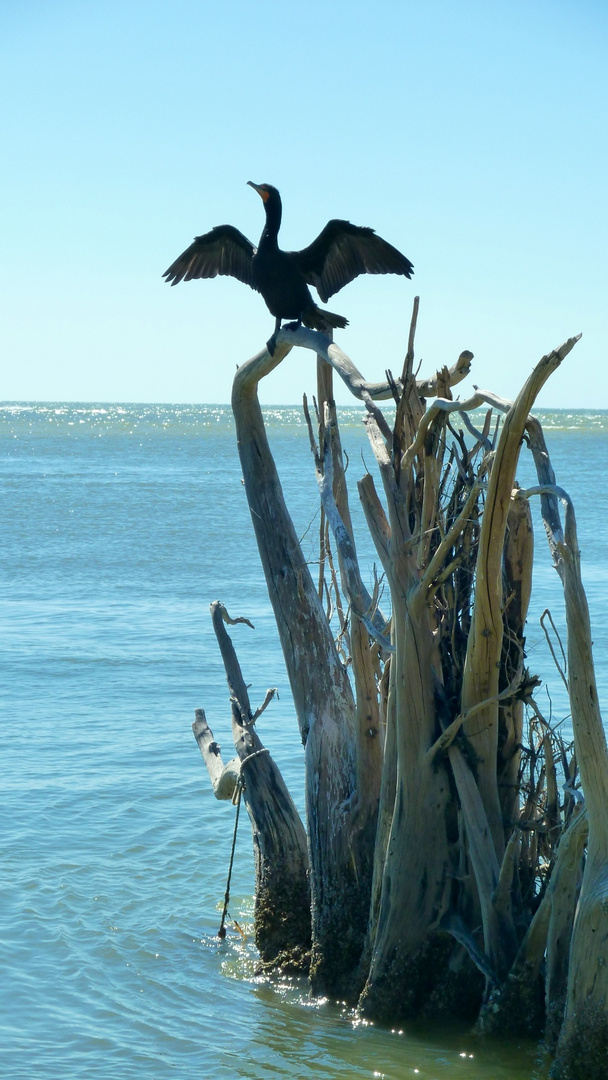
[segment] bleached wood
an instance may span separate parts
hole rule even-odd
[[[588,838],[588,817],[584,807],[578,806],[569,827],[560,838],[556,863],[548,887],[548,893],[551,903],[551,914],[547,937],[545,994],[546,1010],[552,1044],[557,1040],[563,1019],[567,995],[572,933],[582,874],[584,849]]]
[[[451,370],[441,369],[432,380],[413,380],[415,308],[402,377],[370,384],[341,349],[318,332],[284,327],[276,336],[274,353],[262,352],[237,370],[233,400],[245,485],[305,744],[314,923],[313,986],[318,990],[358,984],[345,959],[361,926],[352,901],[364,878],[356,808],[367,798],[361,767],[366,700],[378,702],[368,634],[373,631],[384,645],[373,599],[362,584],[349,515],[328,364],[368,409],[368,431],[384,487],[386,510],[369,475],[358,484],[364,511],[392,593],[391,654],[381,695],[386,744],[368,935],[360,972],[369,977],[359,1004],[373,1019],[408,1012],[420,972],[424,984],[426,956],[446,964],[445,928],[464,944],[482,971],[506,985],[517,946],[511,903],[522,834],[504,832],[518,811],[499,798],[498,778],[518,773],[522,704],[513,697],[522,679],[522,632],[529,591],[530,541],[513,486],[520,445],[526,430],[541,477],[550,478],[548,458],[530,410],[538,391],[578,338],[542,359],[514,404],[478,388],[463,402],[453,402],[450,389],[468,371],[471,355],[464,352]],[[350,691],[318,593],[293,533],[263,429],[256,386],[298,344],[319,356],[320,448],[315,448],[324,531],[329,523],[335,540],[332,587],[337,587],[336,561],[351,615],[350,645],[356,701]],[[456,451],[444,462],[442,433],[452,413],[458,412],[485,455],[482,463]],[[473,624],[449,622],[450,589],[461,561],[464,574],[475,575]],[[537,979],[551,910],[544,900],[526,943],[525,964]],[[559,495],[545,486],[541,494],[553,549],[566,562],[556,506]],[[439,641],[444,631],[469,633],[463,689],[458,703],[461,652],[440,652]],[[499,442],[488,411],[478,431],[468,413],[484,404],[507,414]],[[437,506],[453,464],[460,470],[456,496],[443,517]],[[538,779],[533,776],[527,819],[534,830],[545,825],[536,803]],[[373,401],[398,398],[394,432]],[[481,489],[488,483],[478,549],[476,530]],[[548,791],[555,804],[555,776],[547,763]],[[457,598],[466,614],[469,592],[461,585]],[[498,704],[505,705],[498,744]],[[504,618],[509,648],[501,653]],[[420,398],[439,394],[428,408]],[[528,899],[518,908],[518,918],[527,913]],[[459,915],[449,910],[458,894]],[[343,641],[348,641],[340,606]],[[250,724],[241,707],[241,724]]]
[[[377,382],[368,382],[347,354],[326,335],[303,326],[291,329],[288,324],[279,331],[275,338],[276,346],[274,356],[265,351],[266,359],[261,359],[264,354],[260,353],[255,359],[259,365],[259,379],[279,364],[291,347],[297,346],[311,350],[331,365],[356,399],[364,400],[366,393],[373,401],[393,399],[393,391],[388,380]],[[450,385],[458,385],[469,373],[473,354],[468,351],[463,351],[456,362],[448,369]],[[433,396],[437,385],[437,376],[419,381],[420,396]],[[403,390],[401,379],[394,379],[399,391]]]
[[[462,685],[461,710],[466,711],[481,700],[497,699],[503,632],[502,605],[502,565],[505,531],[521,443],[529,413],[540,389],[576,343],[578,337],[569,339],[560,348],[541,358],[505,418],[493,464],[481,526],[477,564],[475,600]],[[504,849],[504,835],[501,808],[496,779],[496,763],[498,739],[498,705],[495,701],[464,726],[464,730],[478,759],[478,783],[498,857],[501,862]]]
[[[343,575],[344,591],[353,612],[362,621],[370,635],[376,639],[382,648],[390,652],[394,651],[391,642],[385,635],[386,625],[385,621],[375,607],[373,600],[362,579],[352,532],[343,520],[334,495],[334,466],[331,448],[331,418],[327,408],[325,423],[326,438],[324,442],[323,455],[316,468],[318,485],[322,504],[337,546]],[[375,685],[369,685],[368,691],[376,696]]]
[[[284,655],[305,752],[308,832],[311,863],[312,916],[313,932],[311,979],[317,991],[339,991],[357,963],[366,926],[367,912],[362,912],[356,883],[358,870],[351,839],[356,813],[357,730],[355,702],[349,678],[338,653],[333,634],[286,507],[277,471],[269,446],[258,396],[258,381],[286,357],[294,340],[321,353],[331,343],[318,333],[302,329],[291,336],[285,331],[279,332],[273,357],[265,350],[238,368],[233,385],[232,404],[243,477],[254,530]]]
[[[582,1025],[590,1038],[589,1023],[596,1029],[596,1038],[608,1047],[608,1021],[605,1015],[605,1004],[608,999],[608,822],[606,811],[608,804],[608,748],[600,710],[593,660],[592,640],[588,606],[581,578],[580,558],[574,509],[570,496],[561,487],[540,485],[522,492],[522,498],[549,492],[565,504],[564,540],[555,544],[555,554],[559,562],[564,591],[568,637],[568,682],[575,747],[589,825],[587,855],[571,943],[565,1025],[561,1039],[561,1054],[570,1039],[577,1036],[577,1026]],[[593,1020],[589,1020],[589,1006]]]
[[[372,597],[364,586],[360,571],[350,510],[342,448],[333,391],[333,369],[318,355],[317,372],[320,453],[316,457],[316,467],[322,507],[336,544],[342,592],[350,606],[350,630],[349,634],[350,666],[355,694],[355,754],[356,788],[353,798],[351,846],[352,859],[357,871],[360,910],[366,923],[370,908],[373,870],[385,741],[382,731],[376,677],[378,666],[378,644],[385,656],[393,647],[385,635],[385,621],[378,607],[377,589]]]
[[[194,735],[198,745],[209,776],[215,797],[220,800],[229,800],[233,798],[240,773],[240,763],[238,758],[232,758],[225,765],[222,759],[221,748],[214,738],[203,709],[195,709],[195,721],[192,726]]]
[[[236,776],[250,820],[253,840],[255,875],[255,938],[262,960],[267,964],[285,966],[300,964],[310,945],[310,894],[308,878],[309,865],[305,830],[278,767],[265,747],[253,725],[263,708],[256,715],[251,709],[248,692],[232,641],[226,630],[226,625],[251,624],[246,618],[231,618],[226,609],[218,600],[210,605],[212,621],[223,661],[230,695],[233,738],[238,757],[232,766],[239,764]],[[199,710],[192,728],[208,768],[217,754],[212,747],[203,713]],[[228,778],[221,774],[217,784],[228,785]],[[265,705],[273,698],[275,692],[269,691],[266,696]]]

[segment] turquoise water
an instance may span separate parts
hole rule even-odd
[[[302,804],[302,752],[243,491],[230,411],[224,406],[21,404],[0,407],[2,542],[0,550],[0,687],[4,721],[4,763],[0,813],[2,868],[0,891],[0,1075],[11,1080],[163,1080],[200,1077],[345,1078],[527,1080],[535,1071],[534,1047],[481,1042],[461,1031],[429,1031],[418,1027],[393,1033],[358,1024],[340,1003],[310,1001],[305,984],[290,980],[278,985],[255,976],[252,942],[231,931],[223,944],[217,938],[234,819],[232,806],[214,800],[190,726],[199,705],[230,756],[228,698],[208,614],[209,601],[220,598],[232,614],[250,617],[256,628],[234,627],[233,635],[254,703],[273,685],[280,695],[260,720],[260,735],[273,752],[298,803]],[[608,463],[608,413],[561,413],[542,414],[557,479],[575,498],[595,645],[601,699],[608,703],[608,632],[603,622],[608,570],[603,479]],[[267,409],[271,442],[306,556],[316,558],[316,486],[300,409]],[[546,605],[562,625],[560,584],[548,560],[542,528],[537,529],[537,577],[543,595],[531,614],[528,636],[530,666],[550,679],[554,719],[568,712],[536,619]],[[233,879],[231,913],[250,935],[253,872],[248,827],[244,818]],[[357,409],[345,410],[344,438],[354,481],[372,461]],[[363,568],[370,572],[375,555],[359,529]],[[529,463],[523,463],[520,480],[534,482]]]

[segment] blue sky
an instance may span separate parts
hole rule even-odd
[[[331,299],[329,307],[351,320],[336,339],[370,380],[401,368],[413,295],[421,295],[417,354],[425,374],[453,361],[464,347],[476,354],[471,383],[514,397],[539,356],[581,330],[584,337],[542,394],[544,406],[608,408],[606,263],[607,229],[608,6],[598,0],[493,0],[297,3],[188,0],[0,0],[2,111],[0,349],[4,360],[1,399],[202,402],[228,402],[234,367],[262,347],[274,324],[260,297],[227,277],[167,287],[160,275],[196,234],[230,221],[256,243],[263,224],[262,203],[245,181],[275,183],[284,198],[282,241],[287,249],[306,246],[332,216],[371,226],[415,262],[414,280],[362,276]],[[264,402],[293,403],[314,388],[314,357],[294,351],[261,388]]]

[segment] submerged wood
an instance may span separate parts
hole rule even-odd
[[[278,332],[272,357],[266,349],[238,369],[233,388],[233,407],[246,494],[291,685],[305,756],[312,927],[312,991],[349,997],[368,1018],[391,1023],[416,1014],[477,1017],[485,1002],[480,1027],[531,1032],[549,1021],[556,1033],[566,1003],[555,1076],[596,1080],[602,1073],[568,1071],[586,1037],[604,1066],[608,1050],[604,1003],[608,998],[608,826],[608,755],[599,715],[573,513],[568,501],[562,531],[557,487],[540,425],[529,413],[539,390],[579,339],[573,337],[538,363],[513,404],[484,389],[455,402],[451,390],[469,370],[470,352],[426,381],[414,377],[415,304],[403,371],[381,383],[368,383],[344,352],[320,333],[290,326]],[[258,382],[286,357],[296,344],[318,356],[318,442],[309,423],[321,504],[320,569],[315,583],[301,553],[267,440],[258,398]],[[525,624],[531,587],[532,537],[529,496],[538,492],[553,562],[564,583],[568,625],[569,685],[578,764],[587,802],[586,814],[572,815],[574,780],[565,752],[532,698],[537,681],[524,665]],[[361,503],[390,594],[390,622],[379,611],[377,580],[368,592],[359,569],[329,366],[367,407],[367,428],[383,491],[367,473],[358,485]],[[534,456],[540,487],[525,493],[517,489],[516,470],[524,436]],[[560,802],[555,757],[562,756],[569,794]],[[230,770],[215,761],[214,787],[228,790]],[[394,398],[396,420],[390,426],[376,402]],[[589,839],[578,908],[579,871],[588,818]],[[489,406],[480,422],[469,416],[479,406]],[[490,409],[504,416],[501,428]]]
[[[272,967],[307,969],[310,946],[310,892],[308,876],[309,865],[305,830],[278,767],[263,744],[254,726],[256,715],[251,709],[248,692],[232,642],[224,623],[244,620],[231,620],[222,604],[216,601],[211,604],[212,620],[224,664],[230,694],[233,741],[237,752],[238,770],[234,795],[240,790],[250,819],[253,841],[255,877],[255,900],[254,904],[255,940],[263,963]],[[193,725],[193,731],[213,782],[220,754],[201,709]],[[225,770],[214,790],[224,782]]]
[[[436,651],[427,597],[428,583],[424,580],[406,510],[406,495],[400,483],[408,480],[407,470],[398,471],[386,445],[374,417],[367,425],[384,484],[388,516],[384,512],[369,477],[361,486],[364,511],[391,590],[393,654],[391,658],[388,721],[395,729],[387,734],[387,744],[394,748],[397,763],[392,781],[383,787],[380,813],[382,846],[377,844],[375,877],[377,899],[371,913],[369,936],[370,963],[359,1006],[365,1015],[380,1020],[400,1019],[416,1011],[416,1001],[428,990],[434,977],[433,968],[441,969],[440,957],[449,947],[449,939],[439,926],[444,910],[449,851],[446,821],[451,789],[444,762],[430,761],[427,752],[436,735],[435,689]],[[418,396],[412,379],[404,394]],[[420,828],[424,821],[422,843]]]
[[[358,963],[366,925],[359,902],[357,862],[353,857],[351,835],[356,807],[356,729],[354,697],[346,669],[340,659],[329,624],[286,507],[277,471],[269,448],[257,392],[258,381],[290,351],[280,331],[273,357],[266,350],[239,368],[234,381],[232,403],[246,494],[294,699],[299,727],[305,750],[307,826],[310,858],[313,936],[310,977],[318,992],[345,990]]]
[[[554,540],[555,558],[563,581],[568,635],[568,681],[575,745],[584,795],[589,828],[585,866],[571,940],[565,1022],[560,1036],[554,1074],[556,1078],[595,1080],[604,1077],[608,1058],[608,897],[608,749],[600,710],[593,662],[591,629],[587,602],[582,582],[575,514],[571,499],[563,489],[552,485],[549,492],[564,503],[565,509],[563,540]],[[524,492],[525,496],[549,493],[544,485]]]

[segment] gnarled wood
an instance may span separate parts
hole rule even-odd
[[[279,330],[272,356],[265,350],[238,369],[232,395],[245,488],[305,745],[307,818],[312,896],[312,986],[356,999],[365,1016],[392,1022],[420,1011],[477,1016],[485,988],[494,987],[482,1025],[527,1031],[559,1016],[564,998],[566,947],[573,916],[584,831],[580,816],[556,843],[572,812],[572,798],[560,807],[557,759],[561,756],[572,795],[572,772],[555,735],[532,700],[526,732],[523,713],[537,682],[524,667],[524,630],[531,585],[532,534],[527,492],[518,492],[515,477],[522,439],[527,436],[539,474],[542,515],[566,596],[571,703],[576,745],[589,816],[588,856],[573,933],[568,976],[567,1025],[560,1044],[560,1060],[572,1062],[575,1044],[590,1033],[608,1055],[608,1034],[603,1003],[608,999],[608,756],[597,705],[588,619],[580,575],[573,511],[568,501],[563,533],[551,465],[540,427],[529,411],[540,389],[578,339],[572,338],[539,362],[514,404],[480,389],[463,401],[452,401],[452,388],[468,370],[471,353],[427,381],[414,378],[416,302],[402,375],[368,383],[344,352],[321,334],[299,327]],[[266,437],[257,395],[258,382],[298,344],[317,354],[320,439],[311,434],[322,508],[322,564],[331,567],[330,585],[312,582],[288,513]],[[384,491],[379,493],[370,474],[358,483],[362,507],[390,589],[390,621],[377,612],[377,581],[371,595],[361,577],[348,501],[329,364],[367,408],[367,428]],[[232,690],[235,739],[241,760],[257,773],[269,756],[253,750],[253,719],[243,686]],[[230,767],[223,768],[211,734],[199,728],[199,742],[217,793],[230,788]],[[334,599],[340,622],[338,647],[321,599]],[[482,404],[504,415],[502,430],[489,411],[475,424],[468,414]],[[391,427],[375,401],[392,397],[397,403]],[[439,395],[428,409],[423,397]]]
[[[551,902],[551,914],[547,938],[545,993],[545,1010],[547,1022],[545,1037],[550,1046],[555,1046],[564,1018],[568,987],[568,976],[573,926],[583,870],[583,856],[588,837],[588,818],[583,808],[579,806],[569,826],[560,839],[557,858],[548,889],[548,895]]]
[[[273,966],[301,968],[308,963],[310,944],[310,895],[306,833],[277,765],[263,745],[254,726],[255,713],[251,710],[248,693],[232,642],[225,628],[225,622],[232,622],[221,603],[215,601],[211,606],[212,621],[222,656],[230,693],[233,738],[238,757],[239,769],[237,780],[249,815],[253,838],[255,877],[255,940],[263,963]],[[203,718],[199,713],[192,728],[207,764],[211,748],[203,727]]]
[[[563,582],[568,636],[569,691],[575,746],[581,777],[589,826],[587,855],[571,942],[565,1024],[561,1034],[555,1071],[556,1077],[579,1076],[574,1063],[585,1043],[590,1049],[589,1058],[585,1065],[587,1080],[601,1080],[608,1057],[608,1015],[605,1010],[608,999],[608,823],[606,813],[608,802],[608,749],[600,711],[593,661],[591,632],[588,607],[581,577],[580,559],[574,510],[569,495],[559,487],[551,487],[550,493],[564,502],[565,508],[564,539],[556,542],[554,549]],[[524,495],[547,494],[547,487],[541,486],[527,491]]]
[[[468,709],[478,701],[495,698],[499,688],[499,675],[503,633],[502,606],[502,561],[505,533],[519,452],[529,412],[538,393],[548,378],[571,350],[578,339],[572,339],[540,360],[506,416],[492,468],[481,528],[476,577],[476,595],[462,688],[462,711]],[[498,706],[492,703],[465,726],[465,733],[476,756],[478,783],[497,855],[501,860],[504,849],[504,830],[496,777],[496,762],[498,747]]]
[[[353,395],[360,400],[389,400],[393,398],[393,387],[388,380],[381,382],[367,382],[351,359],[326,335],[303,326],[296,327],[289,324],[281,329],[275,337],[276,348],[272,358],[266,349],[270,367],[265,359],[260,366],[260,378],[279,363],[293,346],[299,346],[311,350],[324,359],[338,373]],[[448,371],[449,384],[455,386],[468,375],[473,354],[465,349],[456,362]],[[419,392],[422,397],[431,396],[436,392],[437,382],[436,378],[420,381]],[[402,382],[397,379],[392,383],[402,390]]]
[[[215,797],[220,800],[231,800],[235,794],[240,776],[240,762],[238,758],[232,758],[225,765],[222,759],[220,745],[215,741],[203,709],[195,709],[195,719],[192,729],[206,767]]]
[[[248,502],[294,699],[301,736],[305,743],[306,797],[311,876],[313,938],[311,968],[312,983],[319,992],[329,989],[340,992],[359,960],[366,924],[361,917],[357,884],[357,866],[353,859],[350,835],[356,804],[356,727],[354,698],[348,675],[338,655],[333,636],[286,507],[276,467],[269,448],[257,392],[258,380],[289,353],[284,341],[285,331],[279,332],[273,357],[264,351],[238,369],[233,386],[232,405],[236,423],[238,447]],[[315,346],[323,336],[306,330]]]

